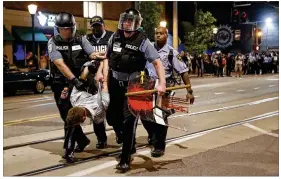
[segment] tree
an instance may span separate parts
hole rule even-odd
[[[146,33],[151,41],[154,41],[154,38],[155,28],[159,25],[161,17],[161,13],[163,12],[163,7],[156,2],[154,1],[143,1],[141,2],[140,3],[140,9],[139,9],[143,19],[142,24],[143,29]]]
[[[199,54],[197,53],[201,53],[211,47],[215,45],[216,44],[212,41],[213,35],[213,30],[215,27],[214,22],[215,24],[216,20],[208,10],[205,14],[202,10],[200,10],[196,12],[195,16],[194,25],[188,22],[183,22],[185,34],[184,38],[185,40],[185,46],[188,50],[189,52]]]

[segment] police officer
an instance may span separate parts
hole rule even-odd
[[[104,24],[104,20],[99,16],[95,16],[91,18],[90,24],[92,28],[92,33],[86,35],[87,40],[90,42],[96,52],[106,52],[107,50],[108,41],[111,36],[113,33],[113,32],[105,30]],[[107,138],[105,130],[105,122],[101,122],[103,123],[97,124],[93,123],[94,130],[97,137],[97,141],[96,148],[101,149],[105,148],[107,145]],[[100,66],[99,70],[103,69],[102,68],[102,66]]]
[[[158,27],[155,32],[155,40],[154,47],[158,52],[160,56],[161,61],[164,66],[167,86],[170,86],[172,82],[171,79],[174,70],[181,75],[184,84],[191,85],[188,73],[188,69],[186,65],[177,51],[172,47],[167,44],[167,40],[168,36],[167,29],[163,27]],[[168,127],[160,124],[154,123],[147,121],[142,121],[142,123],[145,123],[144,126],[147,131],[149,135],[148,142],[153,145],[153,149],[151,151],[151,157],[159,157],[164,155],[166,143],[165,142],[167,134]],[[190,99],[190,104],[193,104],[194,100],[193,91],[191,88],[187,88],[187,99]],[[150,76],[157,77],[157,75],[152,67],[152,65],[148,63],[146,66],[149,72]]]
[[[69,98],[63,102],[59,99],[64,88],[66,87],[70,89],[69,94],[71,93],[71,86],[75,86],[79,90],[84,90],[84,85],[82,81],[78,79],[80,72],[81,68],[86,61],[88,61],[88,58],[85,58],[85,52],[92,59],[104,58],[98,53],[95,53],[93,48],[89,42],[86,38],[76,33],[76,23],[73,15],[66,12],[61,12],[56,18],[55,27],[58,34],[54,34],[54,36],[49,40],[48,45],[48,49],[51,62],[51,71],[53,79],[52,89],[54,93],[54,97],[62,119],[65,122],[68,110],[72,107],[70,103]],[[65,123],[65,140],[64,144],[65,154],[63,157],[69,162],[73,162],[74,141],[76,141],[78,145],[75,150],[79,151],[83,151],[86,146],[91,142],[85,135],[82,130],[81,126],[77,126],[71,130],[68,129]],[[98,81],[103,75],[101,74],[97,75]]]
[[[159,77],[159,83],[156,88],[159,94],[163,94],[166,90],[165,73],[163,66],[160,60],[160,56],[151,44],[144,33],[138,30],[140,27],[142,20],[141,15],[137,9],[130,8],[120,15],[117,33],[116,31],[109,41],[107,56],[109,60],[109,66],[110,70],[109,77],[109,84],[110,102],[107,113],[107,117],[108,123],[112,125],[114,121],[116,125],[123,127],[123,142],[121,159],[116,168],[124,172],[130,168],[130,161],[131,155],[134,151],[136,124],[137,126],[137,120],[130,112],[127,105],[127,99],[125,96],[127,89],[129,76],[134,72],[143,71],[147,61],[151,62],[154,66]],[[123,116],[116,116],[119,111],[123,111]]]

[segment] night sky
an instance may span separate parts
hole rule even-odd
[[[197,1],[198,10],[201,9],[205,12],[209,10],[217,20],[216,24],[217,26],[221,25],[230,24],[231,17],[231,13],[233,2],[231,1]],[[255,21],[264,20],[266,15],[271,14],[276,12],[276,10],[273,6],[279,7],[279,2],[277,1],[268,3],[267,1],[261,2],[256,2],[250,1],[252,2],[235,2],[236,4],[241,3],[251,3],[251,6],[243,7],[239,7],[239,11],[247,13],[248,19],[250,21]],[[183,27],[181,23],[182,21],[186,21],[193,22],[193,18],[195,9],[194,5],[194,1],[178,1],[178,9],[179,37],[183,40],[184,33],[183,31]],[[166,17],[168,22],[172,22],[172,8],[173,2],[166,2]],[[168,27],[171,32],[172,30],[172,23],[168,23]],[[278,21],[277,17],[275,20]]]

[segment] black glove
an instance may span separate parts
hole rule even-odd
[[[81,91],[85,91],[86,89],[85,83],[83,81],[76,78],[72,78],[74,79],[70,80],[70,84],[71,84],[77,88],[77,90]]]
[[[81,72],[84,71],[85,67],[88,67],[89,72],[93,74],[95,74],[97,72],[100,62],[96,61],[92,62],[93,61],[89,61],[87,62],[82,66],[81,71]]]

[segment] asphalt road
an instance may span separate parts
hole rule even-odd
[[[110,157],[42,174],[44,176],[63,176],[67,175],[80,176],[110,176],[114,175],[121,176],[125,175],[142,176],[158,175],[169,176],[173,175],[182,176],[235,176],[278,175],[279,162],[278,141],[279,122],[277,114],[245,125],[235,126],[228,129],[223,129],[199,136],[193,139],[174,143],[167,147],[165,156],[157,159],[149,157],[149,149],[142,149],[139,154],[133,157],[132,169],[129,173],[123,174],[116,173],[115,167],[116,158]],[[243,76],[242,79],[232,77],[216,78],[212,77],[198,78],[192,78],[191,81],[196,99],[195,104],[191,106],[189,114],[177,113],[170,119],[170,125],[186,127],[188,132],[181,131],[174,129],[169,129],[168,138],[221,126],[279,110],[279,75],[264,75],[262,76]],[[59,117],[57,109],[51,93],[40,95],[28,95],[4,98],[4,146],[35,140],[61,136],[63,123]],[[4,175],[12,175],[31,170],[61,163],[62,147],[62,141],[60,140],[4,151]],[[121,147],[114,142],[114,135],[112,131],[108,131],[108,138],[109,148],[101,151],[95,149],[96,137],[90,134],[91,144],[84,153],[76,155],[81,158],[99,154],[105,151],[112,151]],[[147,134],[140,124],[137,133],[137,143],[145,143]],[[235,106],[237,107],[207,113],[206,110]],[[175,95],[180,98],[184,98],[186,92],[180,89]],[[84,131],[92,131],[91,125],[84,125]],[[196,113],[204,111],[203,114]]]

